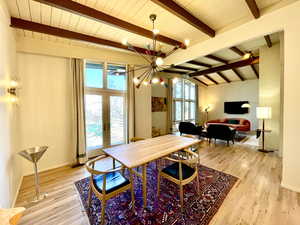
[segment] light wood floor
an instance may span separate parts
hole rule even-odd
[[[281,159],[271,154],[267,155],[256,151],[253,147],[238,144],[228,147],[222,143],[209,145],[205,141],[202,145],[201,163],[209,167],[234,175],[240,179],[231,191],[209,225],[300,225],[300,194],[285,189],[280,186],[281,176]],[[74,182],[89,175],[83,167],[76,168],[63,167],[57,169],[41,173],[41,182],[43,191],[49,192],[48,198],[37,205],[29,207],[21,221],[20,225],[31,224],[29,225],[66,224],[71,225],[88,224],[87,220],[83,212],[80,201],[74,186]],[[24,205],[25,200],[32,198],[34,194],[33,177],[25,177],[17,201],[17,206]]]

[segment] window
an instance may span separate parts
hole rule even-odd
[[[89,157],[97,155],[100,153],[102,148],[108,147],[114,145],[126,143],[126,132],[127,128],[126,113],[126,97],[127,81],[126,66],[115,64],[105,63],[85,62],[85,106],[86,128],[86,143]]]
[[[178,128],[179,122],[183,121],[187,121],[195,123],[196,117],[196,102],[197,98],[196,93],[196,85],[188,80],[180,79],[175,83],[173,85],[173,130],[177,132]]]

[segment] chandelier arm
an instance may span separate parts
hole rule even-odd
[[[148,67],[149,67],[149,65],[145,65],[136,69],[128,70],[127,73],[128,73],[140,70],[144,69]]]
[[[151,72],[151,70],[148,70],[144,77],[141,81],[140,83],[143,83],[148,77]]]
[[[179,47],[177,46],[175,46],[172,50],[165,54],[167,55],[164,57],[167,57],[174,53]]]
[[[133,48],[135,47],[133,46],[132,45],[128,43],[130,46],[130,48],[134,50],[134,52],[143,58],[150,63],[152,62],[146,57],[142,54],[135,50],[137,49]]]
[[[147,70],[142,73],[142,74],[137,77],[137,79],[139,79],[143,77],[146,73],[148,73],[150,69],[148,68]]]

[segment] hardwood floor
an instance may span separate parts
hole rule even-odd
[[[218,212],[212,220],[210,225],[300,225],[300,194],[285,189],[280,186],[281,176],[281,159],[271,154],[265,154],[255,151],[254,147],[238,144],[228,147],[224,143],[212,144],[209,146],[207,142],[202,142],[201,164],[234,175],[240,179],[228,195]],[[48,192],[49,195],[47,199],[37,205],[28,207],[21,221],[20,225],[42,225],[53,224],[84,225],[88,224],[87,219],[83,211],[78,195],[74,186],[74,182],[89,175],[83,167],[77,168],[64,167],[41,173],[41,186],[43,191]],[[33,177],[25,177],[23,181],[17,201],[17,206],[24,205],[24,201],[33,197],[34,193],[34,188]]]

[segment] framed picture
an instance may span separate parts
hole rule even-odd
[[[152,112],[166,112],[167,110],[167,98],[163,97],[152,97]]]

